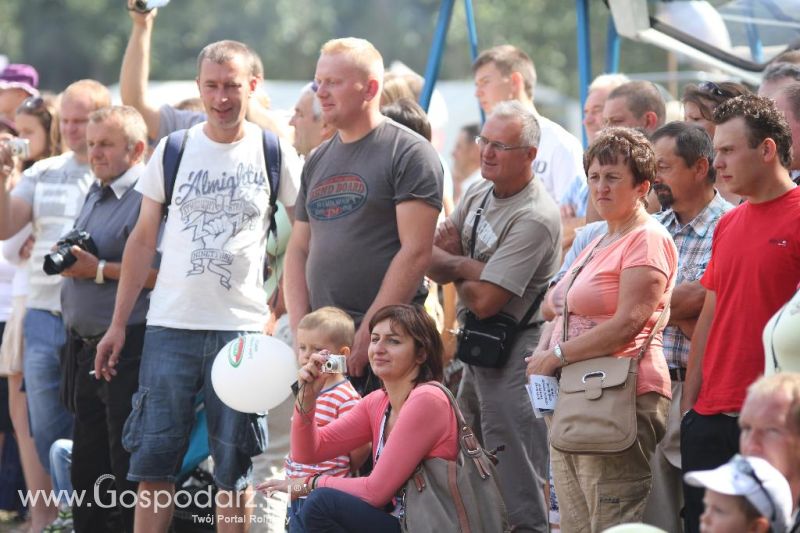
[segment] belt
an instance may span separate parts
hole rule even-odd
[[[88,337],[82,336],[73,330],[69,331],[73,337],[79,340],[83,343],[88,345],[95,346],[102,340],[104,334],[102,334],[95,336]]]
[[[685,381],[686,373],[686,368],[669,368],[669,374],[672,381],[681,382]]]

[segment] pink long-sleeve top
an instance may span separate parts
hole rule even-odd
[[[367,477],[349,478],[322,476],[317,481],[317,486],[334,488],[353,495],[376,507],[381,507],[388,503],[409,478],[421,461],[432,457],[455,461],[457,454],[457,424],[454,412],[444,392],[433,386],[416,386],[404,404],[371,474]],[[318,463],[347,453],[368,442],[372,441],[373,459],[380,437],[381,424],[389,402],[387,392],[379,390],[368,395],[344,416],[321,428],[316,427],[313,412],[303,416],[296,408],[292,421],[291,452],[296,461],[311,464]]]

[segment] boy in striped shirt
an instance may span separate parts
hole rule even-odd
[[[332,354],[349,355],[354,338],[355,331],[353,319],[342,310],[328,305],[306,315],[299,323],[296,336],[299,366],[305,365],[313,353],[327,350]],[[318,427],[323,427],[352,409],[361,398],[349,381],[342,373],[328,374],[320,394],[316,401],[315,420]],[[357,470],[369,454],[370,446],[365,447],[318,464],[304,464],[293,461],[290,453],[286,460],[286,475],[288,479],[305,478],[317,474],[321,474],[344,477]],[[305,497],[291,502],[287,515],[290,533],[296,530],[293,524]]]

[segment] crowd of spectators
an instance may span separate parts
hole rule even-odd
[[[670,94],[652,82],[604,73],[591,83],[583,112],[587,146],[537,109],[534,61],[520,48],[503,44],[480,52],[472,67],[476,96],[487,120],[460,127],[450,163],[431,144],[432,128],[419,99],[421,77],[387,72],[380,52],[366,40],[349,37],[327,41],[287,124],[260,95],[265,70],[257,53],[237,40],[211,42],[198,53],[198,101],[155,107],[148,98],[149,56],[158,11],[130,11],[132,28],[120,71],[121,106],[97,80],[79,79],[57,94],[39,92],[36,68],[15,62],[0,72],[0,374],[0,446],[4,464],[17,460],[25,477],[1,482],[28,491],[83,491],[100,499],[95,505],[0,500],[0,506],[28,514],[28,531],[168,531],[176,514],[148,503],[148,494],[175,494],[200,398],[208,421],[207,438],[218,505],[215,514],[218,531],[401,531],[405,500],[397,494],[424,460],[457,460],[459,427],[445,391],[423,384],[441,381],[455,391],[465,418],[486,450],[497,456],[498,483],[513,531],[599,532],[624,523],[645,523],[669,532],[800,531],[800,188],[800,68],[796,53],[781,54],[766,69],[759,88],[732,81],[687,84],[680,96],[684,120],[668,120]],[[619,453],[576,453],[551,446],[551,427],[531,402],[529,378],[558,375],[566,366],[610,355],[634,359],[636,439]],[[230,341],[248,333],[271,334],[296,348],[300,368],[297,390],[265,416],[237,412],[218,399],[210,380],[213,357]],[[502,316],[516,324],[505,361],[489,368],[453,358],[464,338],[452,332]],[[332,355],[346,357],[346,373],[321,371]],[[118,493],[139,495],[136,505],[125,505]]]

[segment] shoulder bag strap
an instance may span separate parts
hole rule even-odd
[[[474,252],[477,235],[478,226],[489,198],[493,191],[493,188],[490,188],[485,195],[479,207],[476,211],[471,234],[470,251],[469,258],[474,259]],[[546,288],[540,292],[534,300],[529,308],[518,323],[518,328],[523,328],[528,325],[528,323],[535,312],[538,308],[547,290]]]
[[[473,221],[473,226],[471,234],[470,253],[470,258],[473,259],[478,226],[489,198],[493,191],[493,187],[490,188],[485,195],[479,207],[476,211],[475,217]]]
[[[602,239],[601,237],[581,264],[572,270],[571,277],[566,289],[564,297],[564,308],[562,324],[562,342],[567,341],[568,331],[569,312],[568,305],[568,293],[578,275],[593,257]]]

